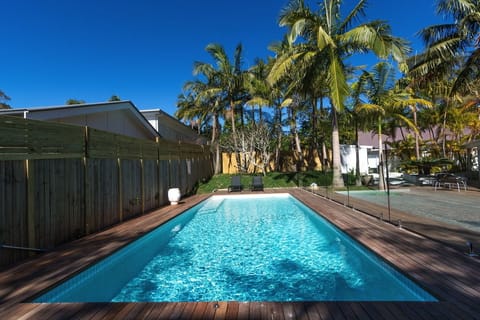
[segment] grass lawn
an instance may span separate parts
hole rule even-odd
[[[332,176],[330,172],[325,173],[320,171],[306,171],[308,172],[290,173],[286,173],[272,172],[263,177],[263,183],[265,188],[300,187],[305,186],[309,186],[313,183],[315,183],[319,186],[329,186],[332,180]],[[231,182],[231,175],[225,174],[220,174],[212,177],[211,179],[200,184],[196,193],[209,193],[221,189],[227,189]],[[241,181],[243,188],[248,190],[251,184],[253,175],[248,174],[241,175]]]

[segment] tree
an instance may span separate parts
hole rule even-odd
[[[201,73],[210,77],[212,81],[210,81],[210,89],[215,89],[217,98],[215,104],[219,107],[225,106],[228,110],[234,145],[238,150],[238,142],[236,139],[236,108],[240,107],[240,118],[243,123],[243,103],[247,100],[246,95],[246,85],[249,76],[247,72],[241,69],[242,59],[242,51],[243,49],[241,44],[237,45],[233,59],[231,62],[223,47],[218,44],[210,44],[206,47],[206,51],[211,55],[215,62],[216,68],[211,64],[200,62],[196,62],[194,68],[194,73],[197,74]],[[240,164],[240,156],[238,152],[234,152],[236,153],[237,164]]]
[[[272,128],[273,134],[269,135],[276,141],[274,151],[274,170],[279,171],[280,169],[280,153],[282,145],[283,133],[283,120],[282,113],[283,109],[291,103],[291,99],[287,98],[285,91],[287,91],[281,88],[285,85],[279,83],[272,85],[267,81],[267,77],[273,65],[273,59],[271,59],[266,63],[262,60],[258,59],[255,66],[254,66],[249,70],[252,75],[251,80],[248,85],[250,99],[244,103],[248,106],[257,107],[259,108],[259,125],[264,125],[265,121],[262,111],[263,106],[273,108],[273,113]],[[275,51],[277,46],[270,48]],[[255,121],[254,115],[251,121]]]
[[[72,105],[83,104],[86,102],[83,100],[73,99],[69,99],[66,101],[66,105]]]
[[[433,106],[430,101],[415,97],[407,89],[401,90],[395,86],[395,71],[392,66],[385,62],[380,62],[375,65],[372,72],[364,71],[361,77],[362,83],[366,88],[365,92],[369,102],[363,103],[357,103],[355,110],[358,112],[372,115],[371,122],[376,125],[376,132],[378,136],[379,154],[380,167],[379,168],[379,189],[384,191],[385,185],[384,171],[383,138],[382,140],[383,127],[387,123],[395,123],[400,122],[400,125],[405,125],[414,131],[416,136],[418,136],[418,131],[415,115],[413,122],[404,111],[409,110],[415,114],[418,105],[429,107]],[[394,126],[392,132],[396,127]]]
[[[280,25],[289,27],[289,41],[294,42],[298,40],[299,44],[296,50],[287,56],[280,57],[272,70],[269,79],[274,82],[286,75],[293,68],[300,68],[304,71],[302,80],[325,77],[327,86],[327,95],[332,106],[331,114],[332,120],[333,182],[334,187],[344,186],[340,168],[340,147],[338,125],[338,113],[343,111],[345,99],[349,92],[349,87],[347,83],[347,69],[344,62],[346,58],[356,53],[372,52],[382,59],[392,56],[396,61],[403,61],[408,51],[405,41],[391,35],[389,25],[382,21],[375,21],[351,27],[364,12],[367,0],[360,0],[343,20],[341,17],[343,0],[324,0],[317,11],[313,11],[305,5],[304,0],[291,0],[281,14]]]
[[[114,102],[121,101],[121,98],[117,95],[112,95],[109,99],[108,101],[110,102]]]
[[[437,13],[449,18],[453,22],[430,26],[422,30],[421,34],[426,47],[425,51],[409,59],[410,74],[419,81],[427,82],[444,77],[455,71],[454,81],[450,89],[449,95],[453,95],[457,93],[469,93],[480,78],[480,26],[480,0],[438,0],[437,5]]]
[[[9,109],[11,108],[9,104],[6,103],[11,99],[1,90],[0,91],[0,109]]]

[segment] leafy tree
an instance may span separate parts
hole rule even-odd
[[[112,95],[109,99],[108,101],[111,102],[121,101],[121,98],[117,95]]]
[[[87,103],[83,100],[73,99],[69,99],[66,101],[66,105],[74,105]]]
[[[9,104],[6,103],[11,99],[1,90],[0,91],[0,109],[9,109],[11,108]]]

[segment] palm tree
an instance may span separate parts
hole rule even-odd
[[[428,27],[422,30],[421,34],[426,47],[424,52],[409,59],[410,70],[410,74],[415,77],[419,81],[431,81],[435,79],[443,78],[454,70],[456,74],[451,88],[450,95],[457,93],[465,93],[470,91],[480,77],[480,35],[480,0],[438,0],[437,5],[437,13],[446,17],[450,17],[452,22]]]
[[[338,125],[338,112],[343,111],[345,99],[349,92],[349,87],[347,81],[347,73],[344,60],[351,55],[358,53],[372,52],[382,59],[391,56],[398,61],[403,61],[408,50],[404,41],[391,35],[389,25],[382,21],[375,21],[351,27],[364,12],[367,0],[360,0],[343,20],[342,17],[342,0],[324,0],[319,5],[319,10],[314,12],[306,6],[304,0],[291,0],[280,16],[280,26],[287,26],[289,30],[289,41],[295,42],[299,39],[304,39],[291,54],[278,58],[269,78],[271,82],[277,81],[288,73],[293,68],[299,68],[304,71],[300,80],[309,81],[313,78],[325,77],[327,83],[328,97],[332,106],[331,114],[332,118],[333,186],[338,187],[343,186],[340,168],[340,147]]]
[[[379,153],[378,157],[380,162],[379,173],[379,189],[384,190],[384,163],[382,131],[387,119],[389,123],[394,123],[399,121],[415,132],[418,137],[418,131],[416,123],[416,110],[419,105],[428,107],[432,106],[431,102],[424,99],[413,96],[411,91],[395,88],[395,71],[393,67],[385,62],[380,62],[375,65],[372,72],[363,71],[362,82],[366,87],[365,92],[369,102],[365,103],[357,103],[356,107],[356,111],[360,113],[371,114],[373,117],[372,122],[377,124],[376,132],[378,136]],[[412,111],[414,115],[412,121],[405,112],[407,110]]]
[[[224,109],[220,106],[221,95],[222,91],[217,82],[216,73],[214,69],[206,67],[194,68],[194,75],[202,74],[203,80],[198,79],[194,81],[187,82],[184,87],[185,94],[180,95],[177,102],[177,110],[175,114],[177,118],[187,120],[194,120],[198,121],[198,126],[201,127],[203,122],[211,119],[211,125],[212,129],[211,136],[211,144],[214,149],[214,170],[215,174],[221,173],[221,157],[219,141],[220,131],[220,125],[219,118],[224,113]]]
[[[292,99],[286,97],[286,91],[281,88],[283,84],[279,83],[272,85],[267,81],[267,77],[273,65],[273,60],[271,59],[266,63],[262,60],[256,60],[256,65],[249,70],[252,75],[252,77],[248,87],[250,95],[250,99],[245,104],[254,107],[259,107],[259,118],[260,126],[264,120],[262,116],[262,106],[267,107],[272,107],[274,114],[272,126],[274,131],[273,137],[277,140],[275,141],[274,162],[274,169],[279,172],[280,168],[280,152],[282,144],[283,134],[283,121],[282,112],[283,108],[287,107],[292,103]],[[270,48],[275,50],[275,46]]]
[[[211,64],[200,62],[195,62],[194,72],[208,74],[215,79],[216,88],[221,99],[216,101],[219,105],[228,106],[228,111],[230,118],[233,141],[235,151],[239,150],[236,132],[236,108],[240,107],[240,115],[241,123],[243,123],[243,102],[245,101],[246,89],[246,83],[249,77],[247,72],[241,69],[242,63],[242,44],[237,45],[232,63],[230,60],[223,47],[218,44],[208,44],[205,50],[211,55],[215,62],[216,68]],[[240,154],[236,152],[237,165],[240,165]]]

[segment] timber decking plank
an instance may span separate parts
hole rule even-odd
[[[270,303],[269,304],[269,308],[270,314],[269,319],[274,320],[281,320],[285,319],[282,307],[282,304],[278,302],[272,302]]]
[[[333,319],[333,316],[331,315],[327,304],[322,302],[312,302],[311,305],[312,303],[311,307],[315,308],[316,311],[319,316],[321,320]]]
[[[179,302],[180,303],[175,303],[174,306],[173,311],[172,309],[169,315],[169,319],[183,319],[182,315],[183,311],[184,310],[187,303],[183,303]]]
[[[282,305],[283,309],[284,318],[287,319],[295,319],[295,313],[293,305],[290,303],[285,303]]]
[[[230,302],[228,302],[227,306],[227,310],[225,315],[225,319],[229,319],[228,320],[232,319],[236,319],[238,318],[239,310],[239,304],[241,303],[234,301]]]
[[[214,319],[225,319],[226,317],[227,312],[228,304],[227,302],[217,302],[216,311],[215,309]]]
[[[238,319],[249,319],[249,303],[245,302],[240,302],[238,305]]]
[[[315,303],[313,302],[305,302],[304,304],[304,308],[308,317],[309,320],[322,320],[322,318],[315,306]]]

